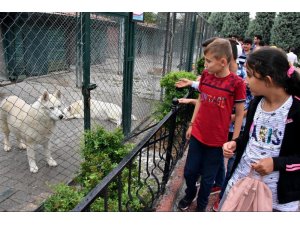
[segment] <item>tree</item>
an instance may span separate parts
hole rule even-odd
[[[209,23],[215,28],[218,33],[220,33],[222,29],[224,21],[224,17],[226,16],[226,12],[212,12],[208,20]]]
[[[289,47],[294,47],[299,50],[300,46],[300,13],[298,12],[280,12],[275,19],[274,24],[271,31],[271,43],[287,51]]]
[[[200,14],[204,19],[208,20],[211,14],[211,12],[200,12]]]
[[[255,19],[253,20],[251,20],[248,26],[248,28],[246,32],[244,37],[250,38],[254,37],[255,34],[258,34],[257,31]]]
[[[145,12],[144,15],[144,19],[145,23],[153,23],[155,24],[157,19],[157,15],[155,13],[151,12]]]
[[[248,37],[252,37],[257,34],[262,36],[262,40],[266,43],[269,44],[270,40],[271,30],[274,23],[274,21],[276,14],[275,12],[257,12],[254,20],[250,22],[248,29],[246,33],[246,34]]]
[[[233,35],[235,35],[244,36],[246,31],[249,24],[250,18],[249,19],[250,13],[248,12],[231,12],[227,13],[224,19],[224,23],[221,32],[222,36],[227,37]]]

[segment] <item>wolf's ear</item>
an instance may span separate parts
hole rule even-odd
[[[46,91],[45,91],[42,96],[42,100],[45,101],[49,101],[49,93]]]
[[[61,98],[61,94],[60,90],[56,90],[53,95],[57,98]]]
[[[71,107],[70,105],[67,109],[67,111],[69,111],[70,113],[71,109]]]

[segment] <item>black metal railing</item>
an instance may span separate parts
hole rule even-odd
[[[101,211],[154,211],[159,198],[165,191],[165,187],[178,160],[182,157],[186,143],[185,135],[187,127],[187,123],[191,116],[192,111],[190,105],[178,105],[178,100],[174,99],[172,105],[172,109],[143,139],[119,164],[116,168],[112,171],[93,189],[85,197],[72,211],[93,211],[97,209]],[[189,92],[186,97],[191,96]],[[116,200],[111,201],[112,197]]]

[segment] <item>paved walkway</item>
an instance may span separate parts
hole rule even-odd
[[[186,160],[187,152],[186,150],[182,158],[177,164],[175,169],[172,174],[171,178],[167,186],[165,194],[162,197],[156,209],[156,211],[161,212],[191,212],[195,211],[196,205],[196,201],[192,203],[192,204],[189,209],[185,211],[181,211],[178,207],[178,202],[183,198],[185,194],[184,189],[185,191],[185,183],[183,174],[185,162]],[[216,194],[211,194],[209,198],[209,202],[206,211],[209,211],[208,212],[212,211],[212,207],[218,195],[218,193],[214,193]]]
[[[196,201],[193,202],[191,206],[187,210],[183,211],[180,211],[182,210],[178,209],[178,205],[179,201],[183,198],[185,194],[185,190],[186,186],[184,181],[182,187],[179,191],[178,197],[175,202],[172,209],[173,212],[191,212],[195,212],[196,208]],[[209,201],[206,210],[208,212],[213,212],[212,208],[214,203],[216,200],[219,193],[218,191],[217,193],[211,194],[209,197]]]

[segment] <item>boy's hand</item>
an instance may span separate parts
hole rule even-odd
[[[192,126],[189,126],[186,133],[186,139],[189,140],[190,140],[192,130]]]
[[[231,122],[235,122],[235,114],[231,114]]]
[[[235,141],[232,141],[224,143],[222,148],[223,150],[223,154],[225,158],[231,158],[234,154],[235,149],[236,151],[236,143]]]
[[[266,158],[262,159],[255,163],[251,164],[252,168],[258,173],[262,176],[269,174],[274,170],[273,158],[269,157],[271,158]]]
[[[188,79],[184,78],[180,78],[182,79],[178,79],[180,80],[176,82],[175,85],[177,88],[181,88],[185,87],[190,86],[192,85],[192,81]]]

